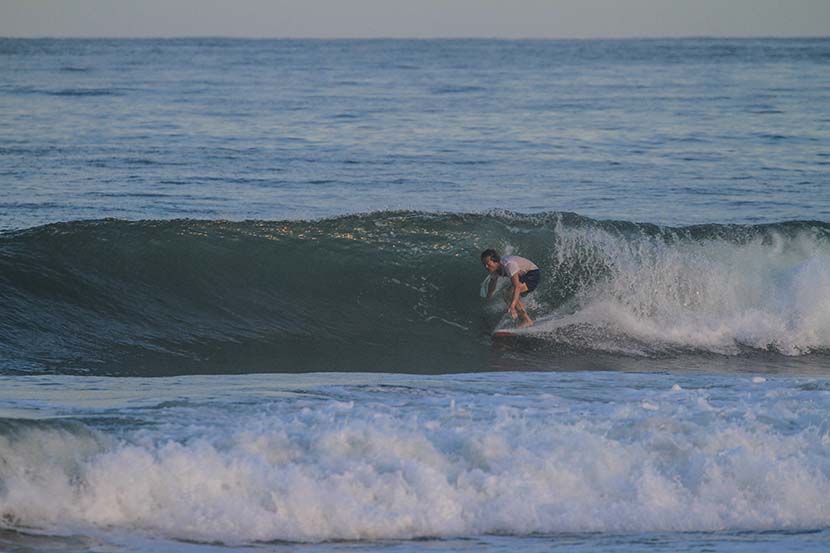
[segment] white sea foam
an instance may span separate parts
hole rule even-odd
[[[743,347],[775,351],[788,355],[797,355],[830,348],[830,245],[807,231],[796,237],[779,236],[740,244],[717,239],[698,241],[644,237],[636,239],[619,237],[597,228],[559,228],[556,256],[552,263],[556,271],[571,271],[576,258],[592,277],[602,276],[584,284],[564,311],[543,319],[534,332],[596,348],[637,353],[655,349],[678,348],[702,349],[719,353],[736,353]]]
[[[137,431],[117,444],[83,434],[28,429],[25,443],[40,442],[39,451],[10,439],[0,443],[0,512],[6,524],[51,528],[87,526],[133,530],[180,539],[242,543],[254,541],[402,538],[495,533],[706,531],[728,529],[820,528],[830,526],[830,427],[789,401],[763,396],[765,405],[723,407],[717,398],[664,386],[664,390],[607,405],[601,413],[550,395],[533,408],[499,405],[446,404],[443,399],[427,409],[408,411],[349,402],[332,402],[275,413],[232,417],[184,430],[190,437],[174,439],[160,430]]]

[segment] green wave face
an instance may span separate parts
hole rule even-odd
[[[521,354],[543,367],[551,355],[596,351],[649,356],[679,350],[702,350],[730,354],[750,349],[796,354],[821,351],[830,346],[830,322],[804,311],[821,299],[830,248],[830,226],[824,223],[796,222],[759,226],[712,225],[682,228],[594,220],[560,212],[529,216],[509,213],[469,214],[380,212],[318,221],[87,221],[56,224],[0,235],[0,368],[5,372],[54,372],[150,375],[189,373],[335,371],[441,372],[492,369],[495,358]],[[539,324],[506,352],[493,345],[490,335],[503,315],[503,305],[483,305],[478,288],[484,275],[478,253],[490,247],[531,258],[543,269],[543,284],[527,300]],[[722,328],[719,336],[694,336],[693,327],[703,328]],[[768,319],[775,311],[785,316],[779,322]]]

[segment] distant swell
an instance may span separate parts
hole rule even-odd
[[[647,356],[694,352],[734,355],[758,351],[790,356],[827,352],[830,341],[830,225],[813,221],[757,226],[710,225],[682,228],[597,221],[572,214],[443,214],[385,212],[314,221],[92,221],[61,223],[0,235],[0,370],[7,373],[52,372],[153,375],[212,372],[343,370],[430,371],[482,370],[492,355],[490,333],[499,322],[502,308],[482,305],[477,291],[483,275],[477,253],[488,246],[525,255],[541,265],[545,280],[530,302],[539,323],[514,345],[543,367],[545,357],[595,351]]]
[[[121,95],[121,93],[117,91],[108,89],[63,89],[61,90],[48,92],[48,94],[57,96],[80,97],[107,96],[114,96]]]

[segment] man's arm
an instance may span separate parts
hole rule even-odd
[[[491,274],[487,292],[486,299],[488,300],[492,297],[495,292],[497,285],[498,275]]]

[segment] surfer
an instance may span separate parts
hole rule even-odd
[[[494,249],[487,249],[481,253],[481,262],[490,275],[486,296],[488,301],[496,291],[498,276],[510,278],[512,286],[506,290],[503,297],[508,306],[508,311],[513,319],[520,317],[521,321],[518,326],[525,327],[532,325],[533,321],[529,316],[525,307],[520,298],[525,296],[537,288],[541,277],[539,268],[530,260],[516,255],[508,255],[501,257]]]

